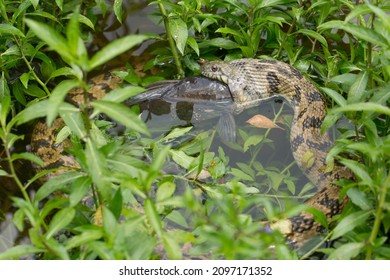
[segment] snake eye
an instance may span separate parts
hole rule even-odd
[[[214,73],[215,72],[219,69],[218,68],[216,65],[212,65],[211,69]]]

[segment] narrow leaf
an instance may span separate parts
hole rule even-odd
[[[348,103],[355,103],[360,101],[364,101],[363,98],[367,85],[368,81],[368,73],[369,72],[365,71],[359,74],[355,81],[351,86],[348,96]]]
[[[74,133],[81,139],[85,139],[87,133],[84,124],[81,114],[81,112],[64,112],[60,111],[60,115],[62,119],[63,119],[65,123],[71,130]]]
[[[65,228],[73,219],[75,215],[76,212],[74,208],[65,208],[56,213],[50,222],[48,230],[46,234],[46,239],[49,239],[56,233],[60,230]]]
[[[70,90],[78,85],[78,82],[75,80],[66,80],[61,82],[56,86],[52,92],[52,94],[49,99],[49,103],[47,109],[47,122],[49,127],[51,126],[58,113],[60,105],[63,101],[66,95]]]
[[[343,96],[337,92],[332,89],[324,87],[321,87],[321,91],[325,93],[335,101],[339,106],[343,106],[347,104],[347,103]]]
[[[371,211],[363,211],[365,210],[361,211],[355,212],[347,216],[341,220],[339,224],[335,227],[333,234],[331,238],[333,240],[338,238],[342,236],[346,233],[351,231],[356,227],[363,224],[372,213]]]
[[[0,34],[9,34],[14,35],[20,37],[25,37],[25,36],[22,31],[21,31],[15,27],[11,25],[7,24],[0,24]]]
[[[184,52],[188,36],[188,32],[186,23],[182,20],[183,19],[170,17],[168,19],[169,24],[168,27],[170,31],[171,36],[172,36],[176,43],[176,45],[181,54],[184,55]]]
[[[301,33],[313,38],[318,41],[323,45],[326,47],[328,47],[328,45],[326,39],[320,34],[312,30],[306,29],[301,29],[297,31],[297,33]]]
[[[191,127],[177,128],[175,128],[170,131],[165,137],[161,138],[160,142],[161,141],[166,141],[180,137],[188,133],[193,127],[189,126]]]
[[[30,255],[38,253],[45,251],[43,249],[36,247],[32,245],[17,245],[19,246],[12,247],[1,253],[0,254],[0,260],[20,259],[23,255],[24,256]]]
[[[24,152],[26,153],[20,153],[14,154],[12,155],[12,159],[13,161],[17,159],[22,159],[30,161],[42,167],[43,165],[44,167],[44,162],[38,157],[31,153],[30,153]]]
[[[360,253],[361,249],[366,245],[362,242],[360,243],[348,243],[341,246],[336,249],[329,255],[328,259],[331,260],[348,260],[356,256]]]
[[[333,112],[337,112],[360,111],[368,111],[375,112],[381,114],[385,114],[390,116],[390,108],[387,107],[382,105],[370,102],[362,102],[360,103],[348,104],[348,105],[341,107],[332,109]]]
[[[61,174],[55,177],[48,181],[43,185],[39,188],[35,196],[34,200],[39,202],[40,201],[45,198],[52,193],[63,188],[68,184],[83,176],[81,173],[77,172],[66,172],[68,173]]]
[[[66,42],[65,38],[58,33],[51,27],[45,24],[29,19],[25,19],[25,21],[30,28],[35,34],[35,35],[48,44],[50,48],[51,48],[60,54],[66,62],[72,61],[72,57],[71,53],[68,48],[67,42]]]
[[[127,107],[125,105],[116,103],[110,101],[100,100],[92,103],[92,106],[96,109],[106,114],[110,117],[117,121],[118,121],[124,125],[129,128],[147,135],[151,135],[148,129],[143,121],[139,119],[137,115]]]
[[[347,191],[347,194],[350,199],[351,199],[352,203],[358,206],[363,210],[367,210],[372,209],[372,205],[370,201],[368,199],[365,193],[355,188],[352,188]]]
[[[318,28],[319,30],[324,29],[340,29],[345,31],[353,35],[358,38],[374,44],[383,47],[387,48],[389,43],[382,35],[371,29],[361,26],[356,25],[346,22],[338,20],[333,20],[335,21],[330,21],[320,25]]]
[[[149,199],[151,198],[147,198],[144,203],[145,212],[152,227],[159,237],[162,237],[163,233],[162,222],[161,224],[161,219],[157,211],[154,203]]]
[[[102,49],[95,54],[91,59],[89,65],[90,70],[91,70],[105,63],[120,54],[124,52],[141,43],[145,40],[151,38],[151,36],[145,35],[130,35],[113,41],[107,45]]]

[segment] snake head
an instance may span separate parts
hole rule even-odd
[[[227,62],[221,61],[208,61],[204,59],[201,59],[198,61],[201,66],[201,74],[206,77],[224,82],[224,83],[228,84],[229,78],[230,77],[232,77],[232,71],[231,67]]]

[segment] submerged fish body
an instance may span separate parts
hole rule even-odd
[[[143,112],[148,112],[155,115],[165,115],[169,114],[172,122],[179,121],[185,121],[185,123],[196,125],[197,123],[215,118],[219,118],[216,129],[221,138],[234,143],[236,136],[236,124],[233,116],[236,107],[231,97],[230,91],[226,85],[218,81],[199,76],[185,78],[181,80],[172,80],[157,82],[148,86],[146,91],[134,97],[127,102],[128,105],[139,104]],[[152,116],[148,115],[144,117],[146,121]]]

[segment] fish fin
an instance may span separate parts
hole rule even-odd
[[[233,114],[229,113],[224,113],[220,118],[217,124],[216,128],[218,133],[222,140],[223,140],[234,143],[236,140],[236,123]]]

